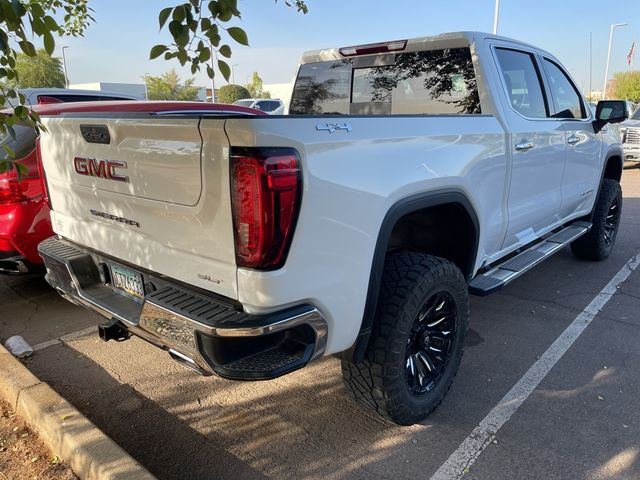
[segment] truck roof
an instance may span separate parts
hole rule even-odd
[[[430,36],[418,37],[406,40],[386,41],[372,44],[349,47],[333,48],[308,51],[301,56],[300,64],[331,60],[340,60],[346,58],[340,51],[348,48],[369,47],[378,45],[391,44],[399,42],[406,42],[406,46],[400,50],[407,52],[444,48],[455,48],[468,46],[473,43],[477,43],[489,38],[504,41],[540,51],[544,51],[537,47],[511,38],[478,31],[461,31],[438,34]],[[379,52],[371,52],[374,54]]]

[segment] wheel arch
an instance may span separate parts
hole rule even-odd
[[[471,232],[471,239],[467,242],[468,250],[455,259],[448,258],[456,263],[467,280],[472,277],[478,250],[480,230],[478,217],[469,199],[460,189],[444,189],[431,192],[418,194],[403,199],[394,204],[387,212],[380,227],[372,261],[365,306],[359,333],[353,345],[347,350],[339,354],[342,358],[357,362],[364,357],[375,315],[386,256],[390,249],[393,234],[397,231],[397,227],[401,228],[403,220],[409,219],[411,215],[427,212],[442,212],[442,209],[455,209],[460,216],[453,219],[464,221],[460,223],[451,222],[449,226],[464,224]]]

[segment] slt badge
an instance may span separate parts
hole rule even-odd
[[[350,123],[345,122],[343,123],[332,123],[320,124],[316,125],[316,130],[321,131],[328,131],[329,133],[333,133],[338,130],[343,130],[349,133],[352,131],[352,127]]]

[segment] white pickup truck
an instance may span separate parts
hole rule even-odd
[[[424,418],[443,400],[460,364],[469,318],[468,293],[487,296],[567,245],[581,259],[600,260],[611,254],[622,208],[621,179],[623,156],[616,118],[595,118],[574,82],[554,56],[533,46],[488,34],[463,32],[416,39],[309,52],[302,56],[288,116],[209,115],[206,111],[133,112],[123,105],[119,113],[69,113],[46,119],[41,145],[56,236],[40,244],[49,283],[68,299],[108,318],[99,328],[102,339],[126,340],[132,333],[168,351],[178,361],[203,373],[241,380],[271,379],[291,372],[322,356],[339,355],[345,382],[359,402],[397,424],[411,424]]]

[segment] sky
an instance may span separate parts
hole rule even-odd
[[[286,6],[282,0],[237,0],[243,18],[232,23],[245,29],[249,36],[250,48],[232,44],[232,60],[235,83],[246,84],[252,72],[257,71],[265,83],[284,83],[293,80],[299,58],[305,50],[353,45],[389,40],[410,38],[461,30],[491,31],[493,26],[494,0],[306,0],[310,12],[305,16]],[[589,90],[590,80],[589,38],[591,32],[593,45],[591,82],[593,90],[601,90],[603,85],[610,25],[614,23],[629,23],[626,27],[617,28],[614,33],[610,73],[627,70],[626,57],[633,42],[640,40],[640,0],[501,0],[499,34],[527,42],[549,51],[560,59],[585,92]],[[189,70],[180,68],[178,61],[148,60],[150,48],[155,44],[171,42],[167,31],[159,32],[157,17],[162,8],[179,4],[182,0],[90,0],[96,22],[89,27],[84,38],[66,38],[58,40],[56,54],[60,55],[60,46],[67,45],[66,58],[70,83],[105,82],[141,83],[145,74],[158,75],[174,67],[184,79],[191,77]],[[205,73],[195,74],[197,86],[210,86],[211,82]],[[640,45],[636,45],[635,67],[640,68]],[[216,87],[226,83],[221,75],[216,80]]]

